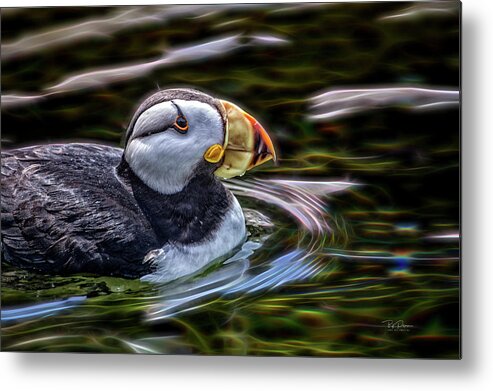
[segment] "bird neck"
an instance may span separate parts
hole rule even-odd
[[[159,191],[146,184],[144,180],[135,172],[123,156],[118,166],[116,167],[117,173],[120,177],[129,180],[135,184],[139,183],[139,187],[143,189],[148,189],[156,194],[167,196],[171,196],[183,193],[186,189],[197,187],[207,187],[218,184],[222,185],[219,180],[214,174],[216,167],[206,163],[198,164],[190,178],[182,187],[182,189],[178,191]],[[163,178],[166,178],[166,173],[163,173]]]
[[[124,158],[117,168],[117,172],[120,178],[131,190],[138,205],[152,226],[159,240],[164,243],[171,240],[176,242],[189,243],[200,241],[210,233],[222,220],[224,213],[232,202],[232,195],[214,175],[212,170],[207,164],[199,165],[194,175],[181,191],[171,194],[162,194],[149,187],[134,173]]]

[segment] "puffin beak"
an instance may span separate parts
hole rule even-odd
[[[276,155],[273,144],[269,136],[265,130],[254,117],[244,111],[233,103],[221,100],[221,102],[226,112],[227,121],[224,148],[224,157],[222,165],[215,171],[215,175],[224,178],[231,178],[237,176],[241,176],[247,171],[272,159],[276,161]]]

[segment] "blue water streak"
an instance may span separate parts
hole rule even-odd
[[[87,296],[74,296],[61,300],[15,308],[3,309],[1,311],[1,321],[3,322],[21,320],[43,316],[49,316],[57,314],[61,311],[75,307],[86,300]]]

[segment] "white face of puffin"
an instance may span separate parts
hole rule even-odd
[[[195,100],[174,99],[153,105],[138,116],[133,128],[125,152],[125,159],[136,175],[151,188],[163,194],[171,194],[181,191],[193,176],[195,169],[199,163],[205,161],[216,166],[215,174],[223,179],[243,175],[246,171],[276,157],[273,144],[263,127],[250,115],[232,103],[225,101],[218,101],[225,113],[225,121],[217,108],[210,104]]]
[[[163,194],[169,194],[181,191],[192,176],[195,168],[204,158],[206,152],[213,144],[224,145],[225,126],[218,110],[210,105],[199,101],[175,99],[154,105],[142,113],[136,121],[125,152],[126,161],[138,177],[151,188]]]

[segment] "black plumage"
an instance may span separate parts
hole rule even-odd
[[[197,167],[195,175],[181,192],[170,195],[163,195],[149,188],[136,177],[122,158],[123,150],[107,146],[91,144],[68,144],[29,147],[2,153],[1,174],[2,258],[11,264],[41,272],[63,274],[83,272],[135,278],[152,272],[152,264],[143,262],[145,255],[151,250],[159,248],[169,242],[187,244],[206,239],[219,225],[232,196],[212,173],[215,167],[207,164]]]

